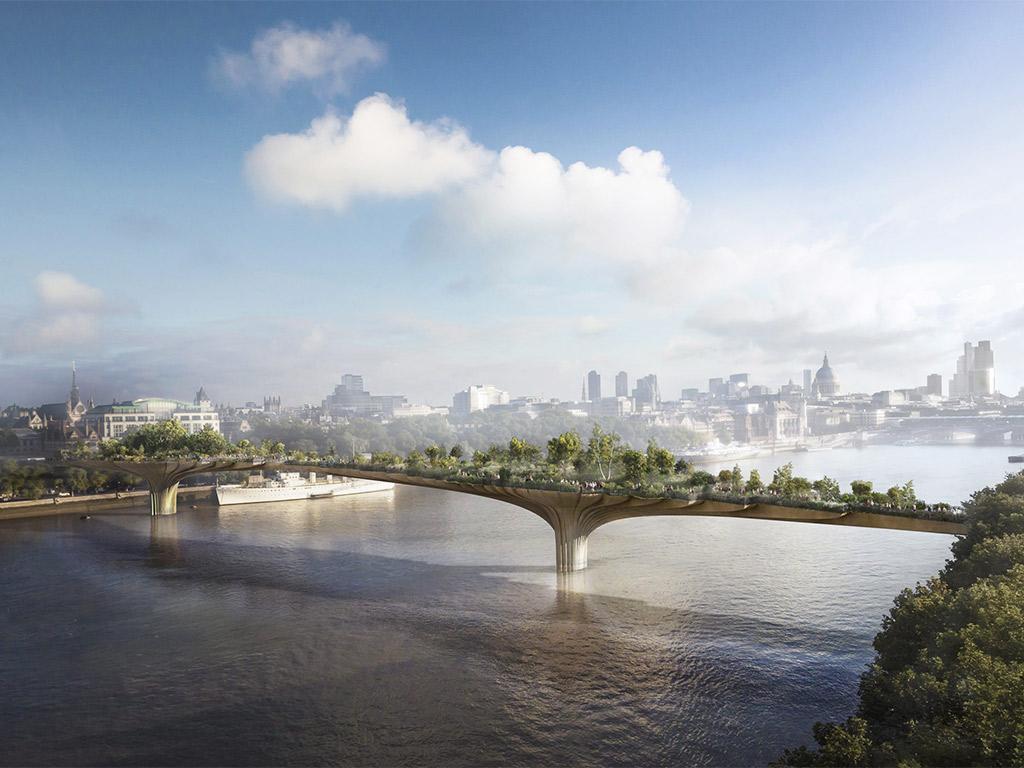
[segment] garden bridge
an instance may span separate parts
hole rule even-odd
[[[649,516],[710,516],[863,527],[957,535],[967,532],[965,525],[959,522],[862,511],[807,508],[783,503],[740,503],[709,499],[652,498],[599,492],[547,490],[422,477],[401,472],[256,459],[213,458],[194,460],[155,460],[127,461],[92,459],[68,459],[67,464],[91,470],[117,470],[143,478],[150,487],[151,515],[172,515],[176,513],[178,483],[190,475],[224,472],[267,470],[307,472],[381,481],[475,495],[506,502],[528,510],[545,520],[555,532],[556,568],[560,573],[583,570],[587,565],[589,535],[600,526],[617,520]]]

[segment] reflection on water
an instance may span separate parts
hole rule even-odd
[[[870,657],[870,640],[897,590],[939,570],[948,552],[948,536],[711,518],[654,518],[615,522],[593,534],[587,572],[556,576],[552,533],[536,516],[500,502],[412,487],[388,493],[311,501],[188,510],[173,518],[113,515],[0,522],[0,680],[0,764],[405,764],[497,765],[602,764],[661,765],[762,764],[806,737],[814,720],[845,717],[853,706],[858,674]]]

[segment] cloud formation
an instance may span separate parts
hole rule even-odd
[[[520,146],[503,148],[491,173],[463,187],[457,195],[445,202],[443,215],[452,231],[469,236],[474,245],[492,247],[520,242],[528,248],[594,258],[599,260],[630,265],[658,263],[672,257],[679,246],[689,204],[672,181],[662,153],[629,146],[618,155],[618,169],[590,166],[578,161],[565,168],[555,156]]]
[[[463,128],[448,120],[427,123],[410,120],[404,105],[381,93],[360,101],[348,119],[329,112],[313,121],[307,131],[266,136],[246,155],[245,167],[252,186],[272,200],[343,211],[357,198],[398,199],[429,195],[437,202],[434,230],[441,230],[441,240],[468,248],[513,249],[547,257],[584,256],[621,264],[655,264],[675,256],[690,205],[670,178],[670,171],[661,153],[628,146],[618,156],[618,168],[591,167],[579,161],[566,167],[553,155],[514,145],[496,152],[473,142]]]
[[[61,352],[70,347],[94,340],[98,335],[101,318],[107,310],[107,303],[102,291],[81,281],[70,273],[46,270],[37,275],[33,282],[38,304],[27,314],[12,321],[8,327],[8,333],[0,338],[0,346],[7,355],[15,356],[28,352],[37,352],[40,348]]]
[[[461,127],[449,121],[425,123],[410,120],[404,106],[382,93],[360,100],[350,118],[344,119],[330,111],[313,121],[308,130],[297,134],[278,134],[264,137],[246,156],[246,171],[252,185],[271,199],[342,211],[355,199],[361,197],[398,199],[440,193],[483,174],[493,161],[492,152],[472,142]]]
[[[46,270],[35,277],[34,284],[38,298],[49,311],[81,311],[92,312],[101,309],[103,305],[103,295],[101,291],[80,281],[70,273]]]
[[[347,91],[354,76],[364,70],[382,63],[387,55],[385,46],[363,34],[355,33],[346,22],[337,21],[329,29],[305,30],[287,22],[264,31],[253,40],[248,53],[222,52],[214,62],[214,73],[219,79],[236,88],[257,87],[273,93],[297,82],[309,82],[329,96]]]

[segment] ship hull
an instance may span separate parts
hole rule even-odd
[[[223,485],[216,488],[217,503],[222,506],[241,504],[276,502],[324,498],[387,491],[393,489],[395,484],[368,480],[355,480],[346,482],[324,483],[279,487],[248,487],[237,485]]]

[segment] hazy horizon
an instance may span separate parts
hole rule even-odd
[[[666,399],[717,376],[749,371],[753,382],[775,386],[818,366],[826,350],[846,392],[920,386],[931,372],[948,382],[964,341],[992,340],[998,389],[1012,395],[1024,384],[1021,202],[1024,198],[1023,6],[1018,4],[586,5],[409,4],[115,5],[6,4],[0,8],[0,44],[9,56],[0,81],[0,241],[6,290],[0,308],[0,407],[64,399],[71,360],[77,360],[82,394],[99,402],[149,395],[189,398],[202,383],[215,401],[237,403],[279,393],[288,403],[319,402],[346,372],[363,373],[369,390],[441,405],[470,383],[490,383],[515,393],[575,399],[585,372],[656,374]]]

